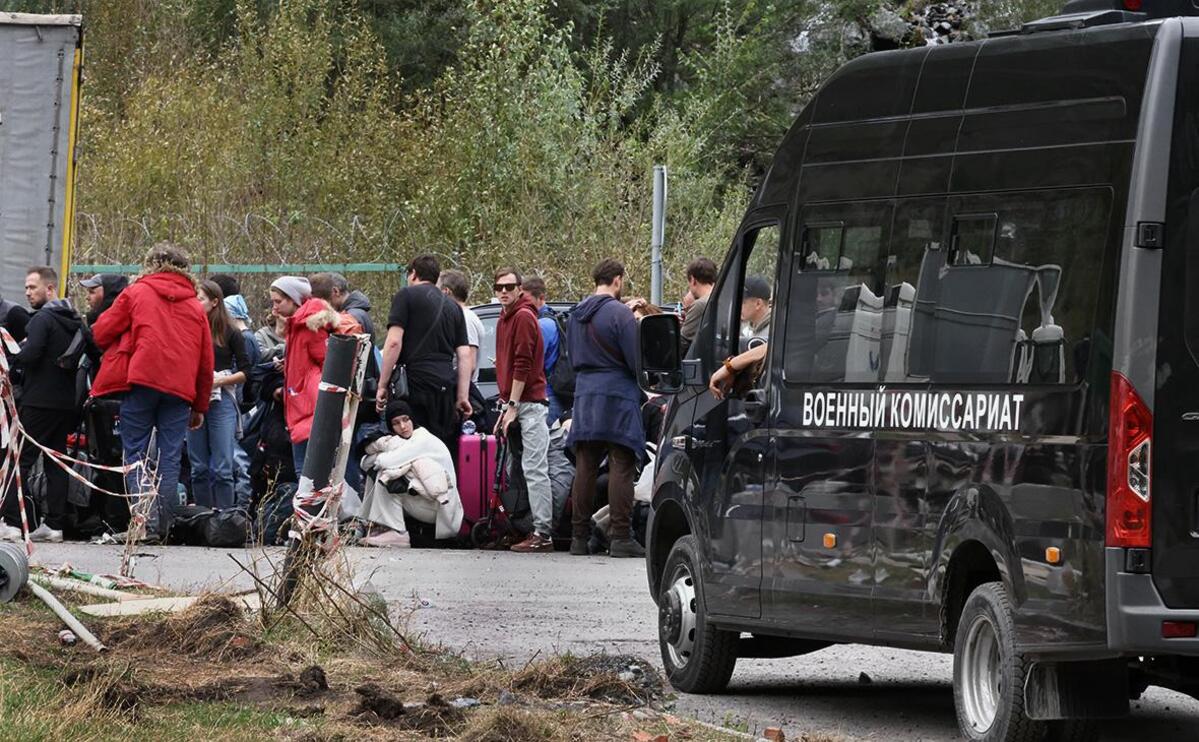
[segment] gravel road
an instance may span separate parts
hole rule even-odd
[[[391,550],[351,549],[358,575],[365,575],[398,611],[410,611],[409,628],[431,641],[476,657],[505,657],[516,663],[553,652],[588,653],[598,651],[629,653],[660,663],[655,635],[655,607],[648,595],[642,561],[469,551]],[[753,732],[768,726],[782,726],[791,739],[803,732],[829,731],[851,739],[945,742],[958,739],[953,713],[950,657],[941,655],[852,645],[829,648],[798,659],[741,661],[727,694],[716,696],[679,696],[676,711],[707,721]],[[241,589],[252,584],[226,554],[247,560],[247,552],[183,547],[146,547],[138,562],[137,576],[178,590],[196,590],[226,583]],[[1130,718],[1104,724],[1103,741],[1199,740],[1199,700],[1153,687],[1135,704]],[[119,561],[119,548],[74,544],[38,545],[34,560],[51,566],[66,561],[86,571],[114,572]],[[864,671],[871,682],[859,680]]]

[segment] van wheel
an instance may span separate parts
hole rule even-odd
[[[1047,724],[1029,719],[1024,712],[1024,684],[1031,664],[1016,648],[1011,605],[1005,589],[999,581],[978,586],[967,599],[955,632],[954,671],[954,697],[959,726],[966,739],[982,742],[1029,742],[1043,740],[1048,730]]]
[[[704,599],[699,567],[700,559],[694,536],[687,535],[676,541],[667,559],[658,602],[659,608],[658,630],[661,653],[666,674],[673,687],[683,692],[700,694],[719,692],[727,686],[735,665],[739,633],[718,629],[708,624],[704,611]]]

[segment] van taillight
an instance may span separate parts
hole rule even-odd
[[[1106,544],[1112,547],[1133,547],[1148,548],[1151,544],[1150,466],[1151,460],[1152,415],[1127,378],[1117,372],[1112,372],[1109,437],[1108,446],[1108,487],[1106,507]]]

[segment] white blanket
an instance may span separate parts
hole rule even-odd
[[[405,514],[422,522],[435,524],[437,539],[452,538],[458,534],[463,520],[463,511],[454,476],[454,465],[449,451],[441,441],[424,428],[417,428],[408,440],[398,436],[385,436],[369,444],[366,449],[368,455],[363,459],[362,470],[371,474],[363,507],[363,519],[380,524],[402,533],[406,532]],[[401,494],[387,492],[387,483],[400,477],[409,479],[409,491]]]

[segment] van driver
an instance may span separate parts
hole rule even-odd
[[[746,277],[740,318],[742,322],[741,336],[743,348],[751,348],[769,341],[771,317],[771,289],[767,279],[757,275]]]

